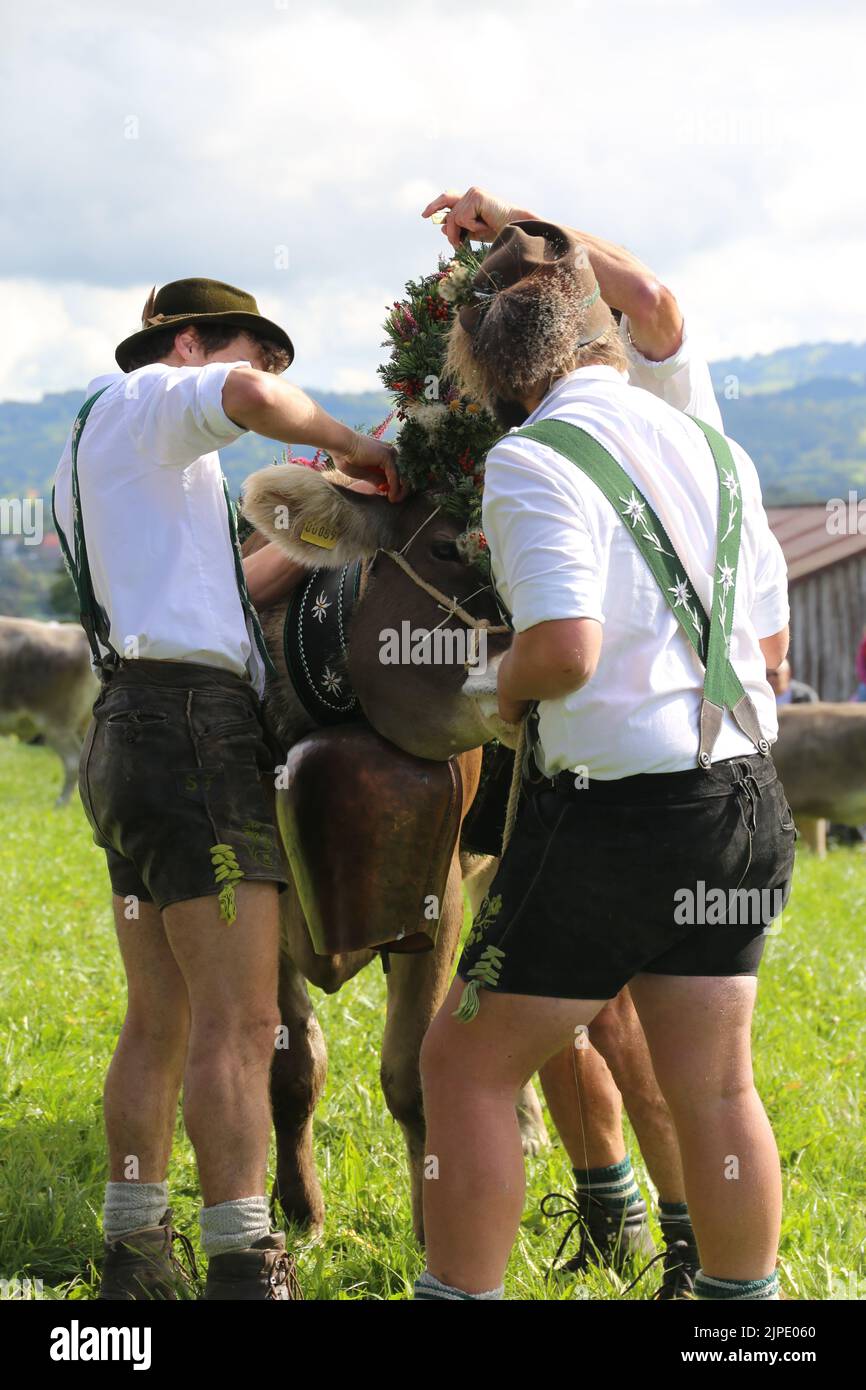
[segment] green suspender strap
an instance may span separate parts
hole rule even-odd
[[[515,431],[516,436],[535,440],[561,454],[593,481],[623,519],[682,630],[705,670],[700,717],[699,766],[708,770],[726,709],[761,754],[770,752],[754,705],[736,674],[729,656],[733,620],[741,530],[741,498],[735,462],[726,438],[708,424],[694,420],[707,438],[719,479],[719,513],[712,611],[709,618],[658,516],[619,463],[587,432],[562,420],[548,419]]]
[[[52,516],[65,564],[74,585],[78,602],[80,622],[87,636],[93,657],[94,666],[99,670],[106,664],[115,663],[120,659],[109,641],[110,624],[107,615],[94,594],[84,534],[78,474],[78,453],[80,437],[93,405],[108,387],[103,387],[88,399],[80,409],[73,425],[71,439],[74,558],[58,519],[56,509],[56,488],[52,488]],[[108,650],[109,658],[102,655],[100,644]]]
[[[234,553],[237,586],[243,610],[249,622],[258,651],[267,672],[271,676],[276,676],[277,672],[266,645],[256,610],[249,596],[238,535],[235,508],[229,493],[227,481],[223,475],[222,485],[227,508],[229,531]]]

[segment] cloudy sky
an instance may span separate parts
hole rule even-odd
[[[36,399],[45,391],[77,387],[112,364],[114,344],[136,327],[149,285],[195,274],[224,279],[255,291],[263,311],[287,325],[298,349],[293,377],[304,385],[353,390],[375,386],[384,310],[408,277],[432,270],[444,240],[419,214],[426,199],[442,190],[480,183],[542,214],[629,244],[674,288],[709,355],[749,354],[804,340],[865,338],[866,310],[864,162],[866,11],[860,0],[635,0],[403,0],[325,0],[44,0],[28,5],[2,0],[0,266],[0,399]]]

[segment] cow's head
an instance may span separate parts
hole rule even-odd
[[[423,493],[395,505],[379,494],[352,490],[345,476],[292,464],[267,467],[246,479],[242,512],[263,535],[279,544],[293,559],[308,566],[340,567],[361,557],[369,562],[364,586],[353,617],[349,643],[349,675],[367,720],[380,734],[415,756],[442,759],[498,737],[508,742],[512,733],[495,714],[495,666],[509,643],[507,635],[486,636],[487,677],[476,666],[464,624],[423,587],[424,582],[462,606],[468,613],[497,627],[502,622],[489,581],[468,559],[460,524]],[[401,553],[422,583],[417,583],[391,556]]]

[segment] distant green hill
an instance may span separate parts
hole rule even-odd
[[[711,364],[713,382],[721,405],[727,431],[745,447],[757,464],[767,505],[821,502],[855,488],[866,489],[866,343],[822,343],[797,345],[749,358],[733,358]],[[46,530],[50,529],[50,483],[72,421],[83,398],[83,390],[49,394],[37,403],[0,402],[0,497],[44,496]],[[27,546],[3,536],[0,540],[0,612],[37,615],[68,610],[69,592],[64,584],[55,584],[58,560],[56,545]],[[380,392],[344,394],[313,389],[312,395],[334,416],[362,429],[381,423],[389,410],[388,396]],[[248,434],[222,453],[223,466],[235,495],[246,475],[282,456],[283,446]]]
[[[747,358],[734,358],[711,363],[711,371],[715,389],[721,396],[725,391],[726,384],[733,376],[737,379],[741,394],[763,393],[789,389],[818,378],[844,379],[861,383],[866,382],[866,344],[838,343],[800,344]]]
[[[0,402],[0,495],[19,496],[30,490],[48,495],[52,478],[70,428],[84,397],[84,390],[47,394],[37,403]],[[315,398],[330,414],[356,427],[364,428],[379,424],[388,414],[390,398],[383,392],[348,394],[314,391]],[[245,435],[222,454],[223,466],[233,490],[237,493],[244,476],[282,456],[284,446],[278,442],[270,442],[254,435]]]
[[[866,382],[820,377],[786,390],[765,391],[741,395],[738,400],[720,400],[726,431],[746,448],[758,467],[766,506],[774,506],[825,501],[832,496],[847,495],[848,488],[866,489]]]

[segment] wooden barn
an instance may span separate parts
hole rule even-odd
[[[766,508],[771,527],[782,547],[788,565],[791,612],[791,637],[790,660],[794,677],[812,685],[824,701],[848,700],[856,687],[855,656],[866,625],[866,533],[838,536],[828,533],[828,513],[824,504]]]

